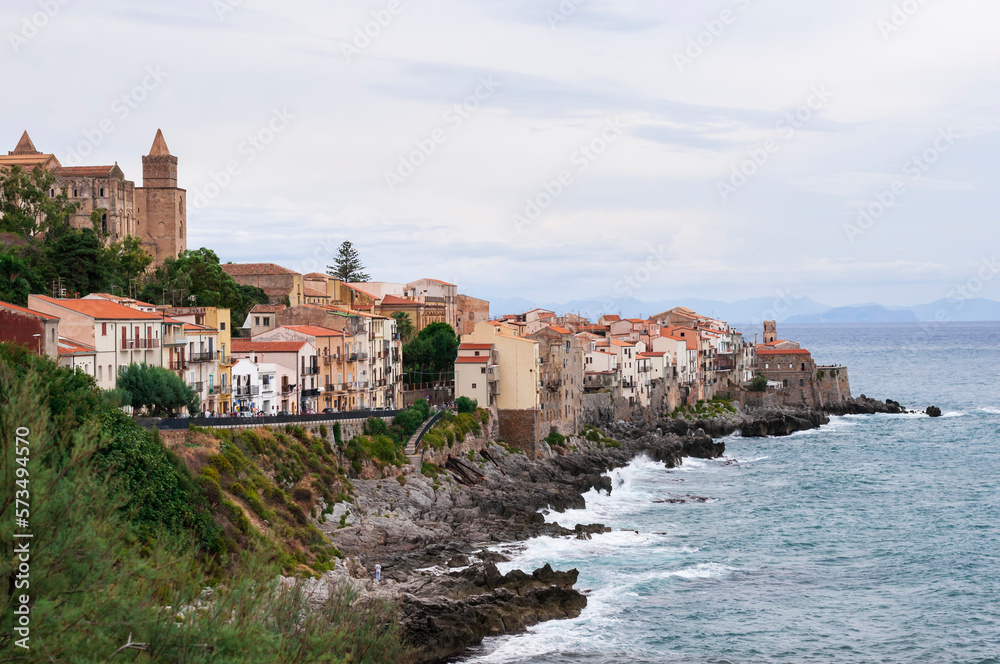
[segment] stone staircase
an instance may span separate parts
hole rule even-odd
[[[421,472],[422,464],[422,453],[418,452],[417,447],[424,434],[440,419],[442,413],[438,413],[427,420],[411,437],[407,442],[405,446],[404,451],[411,465],[415,468],[417,472]]]

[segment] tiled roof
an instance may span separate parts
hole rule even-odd
[[[463,343],[459,346],[459,350],[490,350],[494,347],[492,344],[478,343]]]
[[[810,351],[803,349],[759,349],[757,352],[758,355],[811,355]]]
[[[645,352],[637,355],[637,357],[651,358],[654,357],[662,357],[667,354],[664,352]]]
[[[45,296],[37,295],[38,299],[45,301],[99,320],[161,320],[162,315],[145,312],[102,299],[58,299]]]
[[[300,333],[315,337],[342,337],[346,335],[341,331],[332,329],[321,326],[313,325],[296,325],[292,326],[282,326],[286,329],[292,330]]]
[[[322,279],[327,280],[332,279],[330,275],[315,272],[307,274],[303,277],[311,280]]]
[[[260,341],[233,339],[231,343],[231,352],[298,352],[308,343],[304,341]]]
[[[772,346],[784,343],[790,343],[786,340],[777,340],[770,342],[761,345],[766,346]]]
[[[64,337],[59,337],[58,346],[58,351],[60,355],[89,354],[93,354],[96,352],[94,348],[78,342],[72,341]]]
[[[419,306],[418,302],[392,295],[385,295],[382,299],[381,303],[384,307],[386,305],[393,306]]]
[[[286,308],[285,304],[275,305],[267,305],[259,304],[254,306],[250,313],[276,313]]]
[[[572,334],[569,330],[561,326],[554,325],[550,325],[548,328],[560,334]]]
[[[115,167],[113,166],[79,166],[77,167],[59,167],[54,170],[54,174],[58,177],[66,177],[95,178],[106,177],[110,176]]]
[[[428,278],[427,281],[430,281],[441,285],[450,286],[457,286],[454,284],[452,284],[441,280]]]
[[[486,356],[481,357],[458,357],[456,360],[456,364],[488,364],[490,358]]]
[[[12,310],[49,320],[60,320],[58,317],[11,304],[6,302],[0,301],[0,308]]]
[[[605,320],[612,321],[619,321],[621,320],[620,316],[616,315],[606,315],[601,317]]]
[[[611,339],[610,342],[613,345],[621,347],[633,347],[637,344],[633,342],[626,342],[616,339]]]
[[[221,265],[222,269],[231,276],[277,275],[298,275],[298,273],[273,263],[252,263],[238,264],[230,263]]]

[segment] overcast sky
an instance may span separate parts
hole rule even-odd
[[[11,150],[25,128],[41,151],[55,153],[64,165],[120,163],[127,177],[141,185],[141,158],[161,127],[189,196],[189,247],[211,246],[224,261],[273,261],[304,272],[322,268],[343,239],[354,241],[375,280],[404,281],[430,276],[456,283],[470,295],[556,301],[630,294],[642,300],[696,297],[729,300],[791,292],[837,306],[870,301],[906,306],[945,297],[997,255],[997,160],[1000,153],[1000,4],[993,0],[721,0],[697,3],[656,0],[369,0],[327,2],[242,0],[6,0],[0,10],[4,98],[0,134]],[[991,275],[974,294],[1000,300],[1000,281]]]

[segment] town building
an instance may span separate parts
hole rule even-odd
[[[460,294],[457,297],[456,325],[455,330],[460,337],[472,333],[476,325],[490,320],[490,305],[489,301],[480,299],[466,295]]]
[[[538,342],[541,421],[549,430],[567,436],[575,435],[582,429],[582,396],[585,384],[584,375],[585,363],[583,343],[570,330],[556,325],[550,325],[527,337]]]
[[[485,343],[463,343],[459,345],[455,368],[455,397],[465,397],[475,400],[480,407],[495,407],[500,388],[499,380],[500,376],[499,356],[493,344]]]
[[[403,296],[409,299],[424,303],[438,303],[443,305],[445,316],[444,321],[454,329],[457,328],[457,304],[458,294],[456,285],[435,279],[425,278],[406,284]]]
[[[59,333],[60,318],[56,316],[0,301],[0,342],[12,343],[26,347],[35,354],[55,359],[60,358]]]
[[[234,359],[249,359],[256,363],[273,363],[276,367],[276,379],[279,383],[275,390],[276,403],[271,406],[275,411],[285,411],[295,414],[317,412],[320,392],[319,378],[320,368],[315,346],[306,341],[266,341],[234,339],[232,353]]]
[[[267,295],[271,305],[284,305],[292,306],[304,303],[304,282],[301,274],[273,263],[227,263],[220,265],[222,269],[240,285],[251,286],[262,289]]]
[[[105,390],[116,387],[118,370],[131,364],[146,364],[154,366],[165,366],[164,348],[161,341],[166,324],[162,315],[145,312],[102,299],[58,299],[40,295],[29,295],[28,308],[59,319],[59,333],[71,341],[94,349],[96,354],[96,378],[98,386]]]

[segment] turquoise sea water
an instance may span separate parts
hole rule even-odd
[[[590,493],[586,510],[546,516],[564,526],[601,521],[616,531],[590,540],[540,538],[527,543],[503,569],[532,569],[548,561],[560,569],[579,568],[581,589],[589,589],[589,606],[577,620],[544,623],[525,635],[488,640],[465,661],[481,663],[555,663],[684,662],[698,663],[855,662],[1000,663],[1000,332],[1000,324],[951,324],[926,332],[915,326],[785,326],[780,336],[801,341],[820,362],[849,364],[854,394],[895,399],[915,409],[938,404],[946,416],[853,416],[834,419],[828,427],[779,439],[727,439],[727,458],[709,461],[690,460],[674,471],[642,458],[612,474],[616,487],[611,495]],[[658,502],[690,494],[710,500],[685,504]]]

